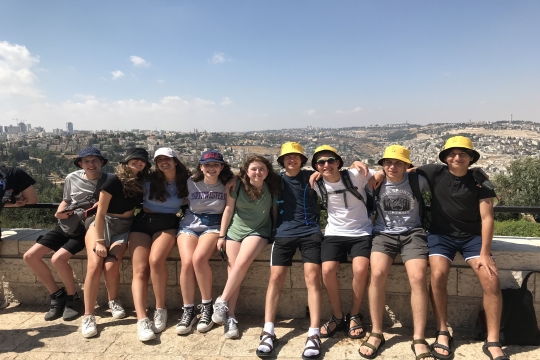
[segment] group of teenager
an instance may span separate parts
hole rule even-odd
[[[480,157],[469,138],[459,136],[448,139],[439,155],[442,165],[432,164],[414,168],[407,149],[399,145],[388,146],[378,163],[383,169],[376,172],[357,161],[346,171],[337,150],[328,145],[318,146],[311,160],[312,170],[303,169],[308,160],[300,144],[293,142],[283,144],[277,161],[284,171],[276,173],[268,160],[260,155],[248,156],[235,177],[221,154],[213,149],[203,152],[197,167],[191,173],[179,160],[171,148],[156,149],[152,170],[148,153],[142,148],[130,149],[111,175],[100,170],[108,162],[96,148],[82,149],[74,163],[80,169],[66,176],[63,199],[55,215],[59,220],[57,227],[41,238],[24,254],[24,259],[50,293],[51,305],[45,320],[72,319],[78,316],[75,306],[78,298],[69,259],[86,247],[88,262],[84,287],[84,315],[82,319],[82,335],[89,338],[98,334],[94,309],[103,272],[112,316],[120,319],[126,314],[118,298],[120,261],[129,248],[133,267],[132,293],[137,319],[137,330],[140,341],[151,340],[166,327],[167,258],[174,245],[178,245],[181,261],[180,286],[184,310],[175,330],[180,335],[189,334],[195,326],[198,332],[207,332],[216,324],[223,324],[225,338],[240,337],[235,311],[241,284],[253,260],[271,243],[270,276],[266,297],[264,326],[256,352],[259,357],[275,357],[276,338],[274,328],[282,287],[296,251],[300,250],[306,283],[310,322],[302,359],[318,359],[321,355],[321,340],[344,330],[351,339],[362,339],[367,333],[362,323],[361,303],[368,286],[368,272],[370,268],[369,301],[372,329],[358,351],[363,358],[375,358],[384,345],[383,322],[386,300],[386,281],[395,256],[400,253],[409,278],[414,330],[411,348],[416,359],[451,359],[454,351],[453,339],[447,327],[447,283],[450,267],[456,252],[460,252],[477,275],[483,290],[488,334],[482,350],[492,360],[508,359],[502,351],[498,336],[502,302],[497,270],[490,253],[493,231],[493,191],[477,183],[470,168]],[[213,276],[209,261],[217,250],[228,260],[228,278],[221,294],[214,301],[212,295]],[[347,315],[341,303],[338,267],[349,258],[352,264],[352,303]],[[430,294],[437,327],[435,343],[428,345],[424,335]],[[333,311],[330,320],[320,325],[322,296],[321,276]],[[431,223],[427,234],[423,228],[424,212],[421,197],[423,192],[431,192]],[[60,289],[43,258],[51,249],[55,252],[51,261],[65,286]],[[153,321],[147,315],[148,281],[151,277],[155,303]],[[328,210],[327,227],[321,232],[319,203]],[[376,211],[372,214],[366,190],[375,187]],[[200,290],[201,302],[195,310],[196,287]],[[431,270],[430,293],[426,278],[428,262]]]

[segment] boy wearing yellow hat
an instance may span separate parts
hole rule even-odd
[[[278,200],[279,212],[277,220],[275,238],[271,252],[271,272],[266,296],[265,317],[265,324],[260,338],[261,342],[255,353],[260,357],[268,357],[275,356],[274,351],[275,343],[277,339],[274,334],[274,323],[282,289],[288,270],[292,263],[292,259],[297,249],[300,251],[304,265],[304,274],[308,296],[308,303],[310,315],[310,324],[306,346],[302,354],[303,358],[314,359],[320,357],[319,327],[322,295],[321,290],[321,247],[322,235],[319,220],[319,216],[316,210],[317,196],[309,184],[309,178],[315,171],[302,169],[308,160],[304,153],[303,148],[298,142],[287,142],[282,145],[280,155],[276,161],[286,170],[281,174],[281,194]],[[365,165],[359,162],[354,162],[358,170],[368,171]]]
[[[452,339],[447,327],[447,283],[450,266],[456,252],[460,252],[465,260],[475,272],[482,287],[488,330],[487,341],[483,346],[483,352],[492,359],[507,359],[502,350],[499,341],[500,320],[502,308],[502,301],[497,268],[491,254],[494,221],[493,212],[493,199],[496,195],[494,191],[477,185],[473,177],[473,171],[468,168],[479,159],[480,155],[474,148],[471,140],[462,136],[456,136],[448,139],[443,149],[439,154],[439,158],[445,165],[430,164],[418,168],[417,172],[426,178],[432,193],[431,206],[432,220],[428,234],[428,238],[431,274],[431,286],[433,303],[438,329],[435,343],[432,345],[433,355],[440,359],[449,359],[452,355]]]
[[[412,177],[416,177],[417,195],[430,190],[425,178],[416,174],[408,174],[407,169],[413,166],[410,160],[410,151],[401,145],[391,145],[385,149],[383,157],[377,163],[382,166],[386,177],[383,181],[376,197],[378,211],[374,227],[370,260],[371,272],[371,280],[369,290],[369,301],[372,326],[371,332],[368,338],[359,349],[360,356],[371,359],[377,356],[380,348],[385,344],[382,327],[386,301],[386,282],[394,259],[400,252],[408,275],[411,288],[411,301],[414,330],[413,352],[426,359],[433,359],[428,344],[425,340],[424,333],[427,318],[428,298],[426,274],[428,261],[428,246],[425,232],[423,228],[420,209],[421,205],[415,195]]]
[[[324,188],[314,187],[320,197],[323,188],[327,195],[327,204],[328,220],[321,248],[321,254],[323,281],[331,304],[333,313],[331,319],[321,327],[321,337],[330,337],[338,330],[348,328],[348,337],[356,339],[365,335],[361,322],[360,308],[367,284],[369,260],[371,249],[371,239],[372,225],[365,202],[366,196],[365,187],[374,172],[370,169],[368,175],[364,176],[354,169],[347,170],[348,174],[353,185],[363,198],[362,200],[348,190],[343,181],[340,169],[343,165],[343,161],[334,148],[328,145],[321,145],[315,151],[312,161],[312,167],[321,173],[324,182],[320,183]],[[347,325],[346,317],[341,304],[340,290],[337,272],[340,262],[347,261],[347,254],[352,258],[353,279],[352,284],[353,296],[350,315],[350,321]]]

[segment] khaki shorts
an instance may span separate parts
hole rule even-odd
[[[373,233],[372,247],[372,252],[378,252],[383,253],[394,259],[399,252],[401,256],[404,263],[411,259],[428,259],[429,252],[426,234],[424,230],[420,228],[415,228],[401,234]]]

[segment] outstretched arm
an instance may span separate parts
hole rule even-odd
[[[236,200],[230,194],[230,192],[227,192],[227,201],[222,217],[219,236],[217,244],[217,248],[218,252],[221,248],[225,249],[226,243],[225,237],[231,220],[234,213],[235,204]]]

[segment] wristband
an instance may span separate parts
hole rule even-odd
[[[224,236],[218,236],[218,239],[225,239],[226,237],[226,235],[222,235]]]

